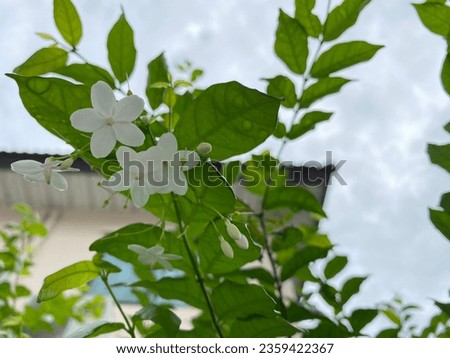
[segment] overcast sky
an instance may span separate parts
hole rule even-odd
[[[318,103],[315,107],[336,113],[331,120],[287,147],[282,159],[301,164],[314,159],[324,164],[326,152],[331,150],[334,162],[347,160],[340,173],[349,185],[341,186],[336,181],[329,187],[325,207],[329,218],[320,226],[338,246],[336,251],[349,255],[353,274],[371,274],[356,305],[363,305],[390,299],[396,294],[431,308],[430,297],[446,300],[450,286],[450,244],[429,222],[427,208],[437,205],[441,193],[450,190],[449,175],[431,164],[426,153],[426,142],[444,143],[450,141],[441,127],[449,120],[450,102],[439,81],[440,68],[446,51],[444,41],[430,33],[422,26],[409,0],[373,0],[363,13],[357,25],[343,36],[344,40],[361,39],[387,46],[370,62],[342,72],[342,76],[358,80],[346,86],[341,93]],[[144,96],[147,62],[164,50],[171,65],[175,65],[187,59],[206,71],[200,83],[204,87],[217,82],[236,80],[247,86],[265,90],[265,84],[259,79],[289,72],[272,52],[279,7],[292,14],[294,0],[188,0],[159,1],[155,0],[75,0],[84,24],[84,35],[79,50],[93,62],[107,67],[106,35],[120,13],[120,3],[124,6],[128,20],[134,28],[138,57],[135,71],[130,82],[134,93]],[[37,31],[57,34],[52,18],[52,0],[13,0],[0,0],[0,72],[9,72],[46,43],[33,34]],[[39,127],[23,108],[14,82],[4,76],[0,83],[0,151],[39,152],[67,152],[69,148]],[[278,142],[270,141],[263,147],[278,148]]]

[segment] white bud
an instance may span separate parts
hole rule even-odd
[[[199,144],[196,149],[198,153],[203,154],[207,154],[211,152],[212,150],[212,146],[211,144],[206,142],[203,142]]]
[[[234,253],[232,248],[230,244],[221,236],[222,237],[219,237],[221,249],[224,255],[229,258],[231,259],[234,257]]]
[[[68,158],[64,160],[60,165],[60,169],[62,170],[66,170],[72,166],[73,162],[74,162],[72,158]]]
[[[241,234],[240,239],[236,241],[237,246],[242,249],[245,250],[247,250],[249,247],[249,243],[247,237],[245,235]]]
[[[236,241],[240,240],[241,234],[241,233],[237,227],[237,226],[233,224],[228,220],[225,221],[226,229],[228,234],[232,239]]]

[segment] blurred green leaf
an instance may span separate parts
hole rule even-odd
[[[432,2],[428,2],[424,3],[418,4],[413,4],[422,22],[430,31],[442,36],[447,37],[450,32],[450,7],[445,5],[444,3]]]
[[[267,317],[275,317],[275,302],[260,286],[247,284],[240,284],[229,281],[225,281],[215,288],[212,293],[212,299],[215,311],[219,319],[226,320],[240,318],[246,318],[255,315]]]
[[[148,76],[146,92],[147,97],[149,101],[150,105],[153,109],[157,109],[163,102],[165,88],[158,88],[152,87],[157,83],[170,83],[167,64],[165,58],[164,53],[162,53],[151,61],[148,65]]]
[[[287,262],[282,265],[281,272],[281,279],[284,281],[290,278],[301,268],[318,259],[323,258],[327,256],[329,250],[327,249],[315,247],[306,247],[298,250]]]
[[[450,240],[450,214],[449,212],[430,209],[429,211],[430,219],[436,228],[449,240]]]
[[[312,37],[317,38],[320,34],[322,30],[322,25],[318,17],[312,12],[315,6],[315,0],[296,0],[295,3],[296,6],[295,11],[295,16],[296,20],[300,23],[305,30],[308,35]]]
[[[450,192],[446,193],[445,193],[441,196],[440,205],[444,210],[445,211],[450,213]]]
[[[107,83],[110,87],[114,88],[115,86],[114,80],[108,71],[98,66],[86,63],[74,63],[54,71],[52,71],[59,74],[73,79],[86,85],[90,87],[99,81],[103,81]]]
[[[177,315],[167,308],[151,304],[141,309],[133,315],[133,320],[139,319],[142,320],[150,320],[155,323],[162,327],[165,332],[166,332],[168,337],[176,337],[181,323],[181,319]]]
[[[133,71],[136,58],[136,49],[134,43],[134,37],[133,30],[127,21],[124,14],[122,14],[109,33],[107,42],[108,56],[109,62],[115,76],[120,83],[125,82],[131,75]]]
[[[272,250],[276,252],[282,250],[287,249],[298,244],[303,241],[304,237],[302,231],[296,228],[292,227],[288,227],[281,232],[275,234],[272,240]]]
[[[388,328],[390,329],[386,329],[378,333],[377,338],[398,338],[399,332],[400,334],[400,329],[398,328]]]
[[[443,313],[445,313],[450,319],[450,303],[443,303],[436,301],[435,300],[435,305],[439,307]]]
[[[348,263],[348,258],[344,256],[337,256],[328,262],[324,270],[324,274],[327,279],[331,279],[339,273],[345,268]]]
[[[361,284],[368,278],[366,277],[354,277],[349,279],[349,280],[345,282],[341,290],[341,302],[343,305],[353,296],[359,292]]]
[[[401,326],[401,320],[397,313],[390,309],[384,309],[380,311],[393,323],[398,326]]]
[[[298,187],[268,187],[262,206],[265,210],[269,210],[281,208],[287,208],[295,212],[302,210],[304,210],[321,215],[321,216],[326,217],[326,215],[321,206],[313,194],[306,189]]]
[[[327,319],[323,319],[316,328],[310,329],[303,333],[303,338],[331,338],[329,337],[338,338],[347,338],[353,336],[344,325],[338,325]]]
[[[329,95],[339,92],[342,87],[351,81],[347,79],[339,77],[327,77],[320,79],[315,83],[305,89],[300,100],[302,108],[308,108],[312,103]]]
[[[248,320],[235,320],[230,329],[230,337],[249,338],[257,338],[290,337],[299,331],[297,329],[281,318],[268,318],[256,317]]]
[[[70,289],[79,287],[96,278],[100,275],[100,270],[90,261],[81,261],[66,267],[46,277],[38,295],[37,301],[41,302],[49,300],[57,296],[63,292]]]
[[[358,309],[354,311],[353,311],[349,319],[353,329],[356,333],[360,332],[364,327],[374,320],[377,315],[378,315],[378,311],[375,309]]]
[[[445,145],[441,145],[429,144],[428,147],[428,152],[430,159],[432,163],[437,165],[444,169],[448,172],[450,173],[450,144]]]
[[[25,223],[24,225],[24,229],[28,231],[31,236],[37,236],[46,237],[48,232],[46,227],[43,223],[37,222],[32,222],[28,223]]]
[[[301,119],[299,123],[293,125],[289,132],[288,131],[287,137],[292,140],[300,137],[306,133],[314,129],[316,124],[329,120],[333,114],[333,113],[317,111],[313,111],[305,114]]]
[[[65,66],[68,58],[68,55],[66,51],[60,48],[54,47],[50,47],[48,48],[43,48],[39,50],[35,53],[22,64],[14,69],[15,73],[25,76],[35,76],[52,72],[61,68]]]
[[[275,52],[280,59],[286,64],[291,71],[298,74],[303,74],[306,69],[308,54],[308,44],[307,35],[301,24],[295,19],[289,16],[281,10],[280,11],[278,22],[278,27],[276,31],[275,48]]]
[[[212,146],[212,152],[209,154],[211,158],[219,160],[247,152],[263,142],[274,132],[277,124],[277,118],[280,101],[276,98],[262,93],[256,90],[247,88],[237,82],[229,82],[211,86],[201,93],[188,108],[184,115],[179,121],[175,129],[175,134],[179,141],[179,148],[195,149],[201,142],[209,142]]]
[[[285,137],[287,133],[286,127],[284,123],[280,122],[278,122],[276,129],[274,133],[274,135],[276,138],[280,138],[280,139]]]
[[[286,76],[279,75],[270,79],[265,79],[268,83],[267,92],[269,95],[285,99],[281,103],[281,105],[288,108],[292,108],[296,105],[297,101],[295,86],[293,82]]]
[[[326,77],[331,74],[338,71],[369,60],[384,46],[370,44],[364,41],[353,41],[335,45],[323,53],[314,64],[311,70],[311,75],[317,78]]]
[[[336,39],[344,33],[344,32],[355,24],[358,18],[360,13],[364,8],[364,7],[370,3],[370,0],[344,0],[341,4],[332,10],[328,16],[326,22],[324,26],[324,41],[331,41]]]
[[[78,330],[69,335],[68,338],[93,338],[101,335],[110,333],[118,331],[122,329],[125,330],[125,327],[123,323],[116,322],[114,323],[109,322],[105,322],[99,321],[101,322],[96,322],[85,324]]]
[[[71,0],[54,0],[54,19],[57,27],[64,40],[74,48],[79,42],[82,36],[82,26],[80,18],[76,9]]]

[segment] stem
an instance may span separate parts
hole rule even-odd
[[[197,281],[199,284],[204,297],[208,307],[209,313],[216,331],[220,338],[224,337],[215,315],[214,309],[205,286],[204,281],[199,269],[196,261],[189,244],[187,237],[185,233],[185,228],[181,216],[180,211],[177,200],[174,194],[172,192],[172,198],[178,222],[179,227],[183,241],[193,268]]]
[[[271,266],[272,271],[274,280],[280,303],[280,313],[285,320],[287,318],[287,314],[282,291],[282,284],[281,280],[279,276],[274,256],[270,247],[269,242],[268,235],[265,223],[264,212],[259,215],[259,219],[264,238],[265,242],[264,242]]]
[[[117,298],[108,282],[108,276],[107,274],[103,274],[102,273],[101,278],[105,285],[114,302],[119,310],[126,323],[127,329],[126,331],[129,333],[132,338],[136,338],[134,331],[134,326],[131,325],[129,320]]]

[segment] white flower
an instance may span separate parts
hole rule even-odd
[[[221,236],[219,238],[220,242],[220,246],[222,251],[225,256],[231,259],[234,257],[234,252],[230,244]]]
[[[143,132],[132,122],[142,113],[144,106],[144,101],[137,95],[126,96],[117,102],[113,91],[105,82],[100,81],[92,86],[91,93],[91,100],[93,108],[86,108],[75,111],[70,118],[73,127],[84,132],[92,133],[91,142],[91,151],[94,157],[99,158],[104,158],[112,151],[117,141],[133,147],[142,145],[145,139]]]
[[[128,249],[138,254],[138,260],[143,264],[152,267],[158,262],[164,269],[169,270],[173,269],[172,265],[167,260],[181,260],[182,258],[181,256],[172,254],[164,254],[164,248],[160,246],[155,246],[148,248],[138,245],[133,244],[128,246]]]
[[[226,229],[228,234],[232,239],[236,241],[240,239],[241,233],[237,227],[237,226],[233,224],[228,220],[226,220],[225,223]]]
[[[120,164],[123,169],[113,174],[107,182],[103,183],[104,186],[116,191],[121,191],[130,190],[132,202],[138,208],[145,206],[148,201],[150,194],[155,192],[150,184],[148,180],[149,175],[149,164],[153,161],[154,153],[157,150],[156,147],[152,147],[145,151],[137,153],[133,149],[123,146],[121,146],[116,153],[117,158]]]
[[[78,171],[78,169],[70,168],[71,167],[62,169],[60,166],[63,162],[59,160],[52,160],[52,158],[47,158],[44,163],[33,160],[20,160],[11,164],[11,169],[18,174],[24,175],[24,179],[33,182],[45,182],[50,185],[61,191],[67,190],[68,184],[66,180],[59,172],[74,171]]]
[[[199,144],[196,149],[200,154],[209,154],[212,150],[212,145],[210,143],[206,142],[203,142]]]
[[[185,195],[188,188],[187,181],[184,172],[196,166],[200,163],[200,159],[197,153],[193,151],[182,150],[178,151],[178,146],[176,138],[173,134],[169,132],[162,135],[159,140],[156,147],[156,151],[152,153],[153,156],[151,172],[150,183],[153,187],[154,192],[162,194],[172,192],[179,195]]]
[[[244,250],[247,250],[249,247],[249,243],[247,237],[241,233],[239,239],[235,241],[238,247]]]

